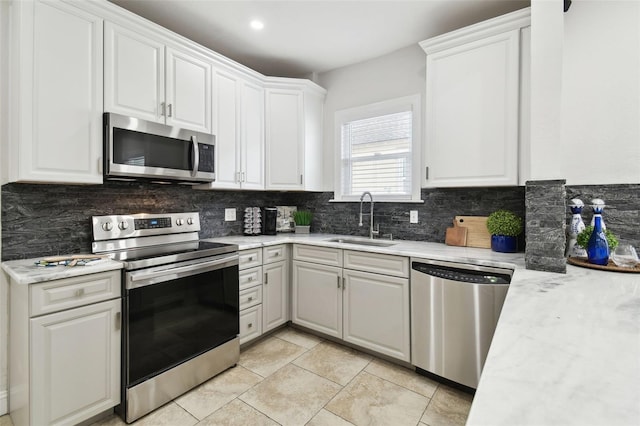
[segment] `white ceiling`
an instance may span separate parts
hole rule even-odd
[[[306,0],[268,1],[170,0],[110,0],[110,1],[266,75],[289,77],[305,77],[378,57],[436,35],[529,6],[530,0],[406,0],[384,1],[354,0],[350,1],[336,0],[310,1]],[[249,27],[249,22],[257,17],[266,24],[263,30],[256,32]]]

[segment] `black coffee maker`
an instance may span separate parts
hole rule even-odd
[[[262,235],[276,235],[277,219],[277,207],[266,207],[263,209],[262,222]]]

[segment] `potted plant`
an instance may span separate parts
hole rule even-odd
[[[309,233],[311,220],[313,215],[310,211],[302,210],[297,211],[293,214],[295,225],[295,233]]]
[[[522,232],[522,219],[511,211],[505,210],[497,210],[488,217],[487,224],[487,228],[491,236],[491,247],[493,251],[499,252],[512,253],[517,251],[517,238]]]

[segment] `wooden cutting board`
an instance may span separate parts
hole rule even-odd
[[[453,227],[446,228],[445,244],[455,246],[466,246],[467,240],[467,234],[468,230],[464,227],[457,226],[457,222],[454,218],[453,223]]]
[[[488,217],[476,216],[456,216],[455,221],[458,227],[463,227],[467,228],[466,246],[470,247],[485,248],[491,248],[491,237],[487,229],[486,225]]]

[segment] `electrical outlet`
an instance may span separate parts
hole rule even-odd
[[[225,208],[225,221],[236,221],[236,209],[234,208]]]
[[[416,210],[411,210],[410,213],[410,223],[418,223],[418,211]]]

